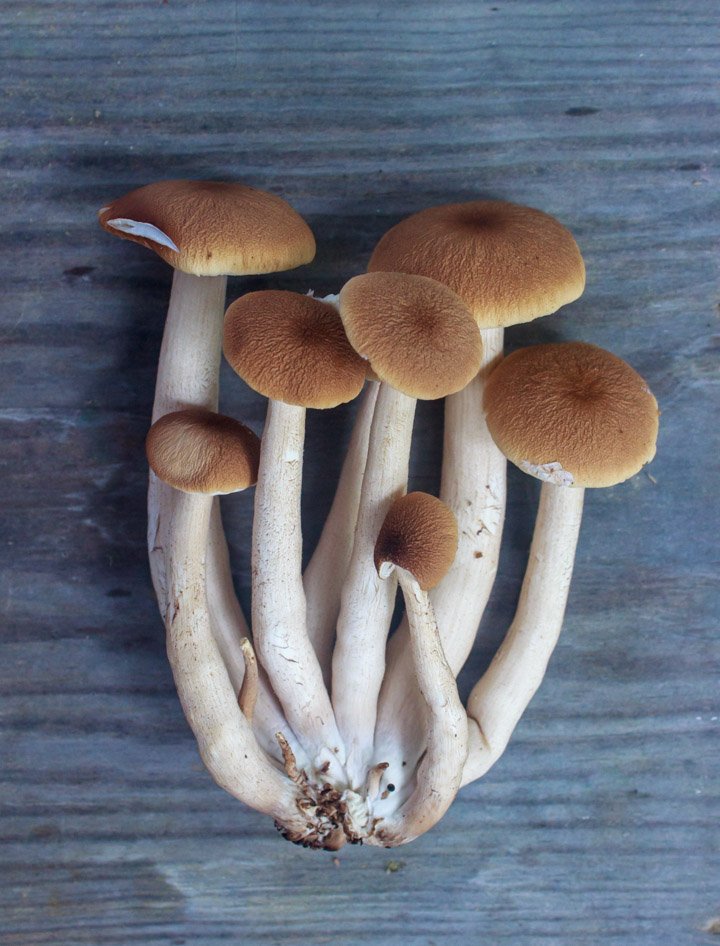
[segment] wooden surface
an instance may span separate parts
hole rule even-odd
[[[432,2],[428,0],[199,3],[188,0],[5,0],[2,5],[3,169],[0,353],[2,488],[0,937],[2,946],[228,944],[595,944],[684,946],[712,942],[720,927],[717,497],[718,487],[717,309],[718,9],[714,0]],[[647,471],[622,487],[590,493],[565,629],[547,678],[504,757],[485,779],[465,789],[435,831],[402,850],[349,849],[338,856],[297,849],[277,837],[270,823],[217,790],[203,769],[174,693],[146,564],[144,443],[170,273],[155,256],[100,232],[94,214],[106,199],[166,175],[239,179],[284,195],[307,217],[319,238],[316,264],[275,278],[230,281],[230,296],[262,286],[331,292],[364,267],[376,239],[404,214],[433,203],[490,195],[536,206],[556,215],[575,232],[588,265],[584,298],[560,314],[509,333],[509,345],[577,337],[612,348],[645,375],[663,407],[658,457]],[[529,540],[537,486],[513,472],[501,574],[474,653],[461,678],[464,693],[486,664],[511,616]],[[310,548],[329,504],[352,409],[310,417],[307,459],[306,540]],[[419,411],[412,486],[437,488],[442,412],[436,404]],[[225,503],[239,591],[248,603],[248,498]],[[222,405],[261,429],[263,402],[224,371]]]

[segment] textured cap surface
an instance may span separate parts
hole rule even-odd
[[[223,349],[228,362],[246,383],[266,397],[293,405],[316,408],[329,408],[351,400],[359,394],[365,380],[366,364],[353,349],[348,341],[337,309],[332,305],[309,296],[286,291],[260,291],[246,294],[229,307],[225,316]]]
[[[382,380],[411,397],[426,399],[440,398],[462,389],[478,372],[482,356],[482,343],[478,327],[463,302],[448,288],[431,279],[399,273],[378,272],[353,277],[340,292],[340,312],[349,340],[356,351],[369,361],[372,371]]]
[[[146,452],[150,466],[160,479],[177,489],[191,493],[222,494],[243,490],[254,484],[257,478],[260,452],[260,441],[256,434],[235,419],[199,408],[193,408],[164,415],[153,424],[146,438]]]
[[[383,563],[388,562],[409,572],[414,576],[423,590],[428,590],[440,582],[452,564],[457,550],[458,536],[456,519],[451,509],[438,499],[426,493],[413,492],[396,500],[392,505],[384,521],[375,546],[374,557],[375,567],[379,571]]]
[[[622,359],[596,346],[578,342],[534,346],[516,351],[501,362],[491,374],[486,387],[484,402],[489,430],[500,450],[521,469],[541,479],[561,485],[592,487],[612,486],[632,476],[654,456],[658,427],[658,405],[644,380]]]
[[[99,212],[99,221],[104,230],[152,249],[173,267],[188,273],[201,276],[260,274],[288,270],[311,261],[315,254],[315,239],[305,221],[281,198],[241,184],[204,181],[168,180],[141,187],[114,201]]]
[[[433,278],[453,289],[466,303],[481,327],[509,326],[549,314],[581,296],[585,284],[585,268],[579,249],[570,232],[551,216],[538,210],[502,201],[475,201],[429,208],[406,218],[386,233],[375,248],[368,267],[369,271],[389,271],[413,273]]]

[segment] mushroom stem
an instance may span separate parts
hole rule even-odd
[[[482,776],[502,754],[516,725],[541,682],[560,634],[572,575],[576,548],[582,516],[584,489],[543,483],[528,563],[515,616],[502,644],[487,670],[472,690],[468,702],[470,730],[470,747],[462,781],[466,784]]]
[[[168,540],[165,550],[165,565],[170,595],[164,616],[167,632],[167,650],[179,696],[187,719],[197,739],[203,761],[217,783],[227,791],[244,802],[284,823],[297,820],[297,789],[269,759],[256,742],[250,725],[239,708],[236,694],[212,633],[206,595],[205,562],[212,497],[208,496],[176,493],[168,527]]]
[[[482,404],[485,381],[503,355],[503,328],[480,330],[483,341],[483,361],[477,377],[464,389],[446,400],[445,427],[440,497],[454,513],[458,524],[458,550],[453,564],[445,577],[431,593],[431,599],[438,618],[442,643],[447,661],[456,677],[469,655],[496,576],[505,513],[507,460],[494,443],[486,425]]]
[[[217,410],[219,370],[222,340],[222,330],[227,276],[205,277],[190,275],[175,269],[158,365],[155,399],[152,418],[153,422],[167,413],[192,406],[201,406],[213,410]]]
[[[352,552],[354,536],[373,414],[379,386],[377,382],[369,381],[358,411],[331,508],[324,525],[320,538],[304,574],[303,580],[307,603],[307,619],[308,633],[323,671],[326,686],[330,687],[333,647],[342,589]]]
[[[225,276],[205,277],[193,276],[175,269],[159,359],[152,418],[152,422],[173,411],[190,407],[204,407],[211,410],[218,410],[218,386],[226,280]],[[150,568],[154,587],[162,612],[168,601],[168,587],[164,564],[164,551],[175,491],[150,472],[148,495],[148,537]],[[213,536],[217,527],[214,523]]]
[[[442,476],[440,498],[453,510],[458,526],[458,550],[450,570],[430,595],[438,623],[445,658],[456,677],[471,649],[494,582],[498,563],[505,509],[507,461],[492,440],[486,424],[482,403],[486,379],[502,356],[503,328],[481,330],[483,345],[483,361],[478,375],[465,389],[446,398]],[[410,775],[425,746],[421,695],[416,685],[409,645],[406,619],[388,644],[388,664],[379,704],[376,743],[380,756],[390,760],[392,777],[399,785]]]
[[[351,558],[343,588],[332,669],[332,696],[338,725],[348,751],[347,767],[351,785],[356,789],[363,784],[372,752],[378,698],[385,668],[386,642],[395,602],[396,579],[380,580],[374,565],[374,548],[380,529],[392,502],[406,491],[411,440],[416,400],[386,385],[381,383],[374,411]]]
[[[445,657],[434,612],[427,593],[422,591],[417,581],[407,570],[397,568],[397,573],[405,602],[410,632],[411,655],[418,687],[424,702],[423,713],[427,744],[427,750],[416,772],[416,786],[409,799],[393,814],[385,817],[371,842],[392,845],[404,844],[427,831],[442,818],[457,794],[468,749],[468,719],[458,693],[454,675]]]
[[[235,690],[239,693],[243,687],[247,663],[244,658],[243,639],[250,635],[246,619],[240,607],[234,588],[226,540],[222,524],[219,497],[214,497],[211,515],[206,575],[207,594],[213,632]],[[278,730],[289,730],[287,721],[262,669],[258,668],[256,711],[251,719],[256,737],[266,752],[281,761],[277,742],[274,735]]]
[[[317,768],[329,761],[339,778],[337,756],[341,749],[340,737],[321,669],[306,630],[306,605],[301,573],[302,547],[301,515],[300,511],[305,409],[270,399],[262,441],[258,479],[256,484],[252,550],[252,620],[255,648],[294,732],[310,756],[313,765]]]
[[[159,360],[152,420],[179,409],[198,407],[217,410],[227,276],[203,277],[187,274],[175,269]],[[235,594],[226,541],[221,518],[219,499],[214,498],[210,520],[206,575],[212,630],[236,692],[241,688],[245,668],[239,640],[248,633],[247,623]],[[165,561],[165,549],[172,537],[168,532],[179,493],[158,479],[151,470],[149,477],[148,502],[148,538],[150,570],[156,594],[163,614],[169,601]],[[262,745],[271,755],[279,753],[273,734],[279,729],[288,729],[287,722],[266,681],[261,678],[255,727]]]
[[[224,533],[219,498],[214,496],[211,508],[206,572],[207,594],[211,620],[218,646],[234,687],[239,691],[244,679],[246,665],[240,643],[249,632],[247,623],[234,591],[227,544]]]

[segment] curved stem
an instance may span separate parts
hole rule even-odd
[[[446,399],[442,476],[440,496],[457,517],[459,541],[457,553],[451,568],[441,583],[429,593],[436,614],[445,657],[456,677],[470,652],[495,579],[499,557],[505,509],[507,462],[492,440],[486,425],[483,407],[485,381],[502,356],[503,328],[482,330],[483,362],[478,375],[466,388]],[[388,665],[380,700],[376,738],[378,758],[389,759],[392,777],[399,789],[411,775],[425,746],[422,697],[415,682],[410,649],[407,621],[403,622],[388,646]]]
[[[248,625],[235,593],[226,540],[222,523],[219,498],[215,496],[211,516],[206,577],[208,601],[214,635],[236,692],[240,692],[243,685],[246,666],[242,649],[242,639],[251,637]],[[298,755],[304,758],[279,704],[262,669],[258,667],[258,693],[252,723],[257,738],[264,750],[271,756],[282,761],[275,735],[278,731],[284,732]]]
[[[416,401],[383,383],[378,393],[371,429],[352,554],[342,594],[332,672],[332,697],[339,728],[348,751],[347,769],[351,784],[356,788],[364,784],[372,750],[378,698],[385,668],[385,649],[396,594],[396,578],[380,581],[374,565],[373,550],[383,521],[392,502],[406,492],[411,438]]]
[[[217,411],[219,374],[222,346],[222,333],[227,277],[195,277],[175,270],[159,360],[152,422],[167,413],[195,406]],[[240,649],[240,639],[248,633],[247,623],[236,597],[218,499],[213,500],[209,532],[207,578],[212,629],[236,691],[242,686],[244,663]],[[178,493],[158,479],[151,470],[148,493],[148,541],[151,576],[161,611],[167,606],[168,594],[164,549],[170,538],[168,530]],[[280,758],[274,732],[284,730],[292,740],[287,721],[261,673],[255,728],[262,745],[270,754]]]
[[[468,749],[468,719],[458,693],[454,675],[445,658],[432,605],[412,575],[398,568],[398,578],[403,592],[410,631],[411,652],[417,684],[423,700],[427,750],[416,772],[416,786],[411,796],[395,814],[384,819],[371,842],[392,845],[404,844],[426,832],[442,818],[457,794]]]
[[[320,667],[306,631],[306,606],[301,574],[302,540],[300,508],[305,409],[270,400],[262,441],[258,480],[256,486],[252,557],[252,619],[256,651],[293,730],[309,754],[316,769],[326,762],[337,767],[342,745]]]
[[[206,577],[208,603],[216,641],[234,687],[238,692],[242,685],[245,672],[245,663],[241,647],[241,640],[249,634],[247,622],[239,604],[233,585],[228,549],[223,528],[219,496],[213,497],[210,517]]]
[[[471,692],[468,702],[468,714],[470,718],[470,749],[463,775],[463,785],[484,774],[502,754],[516,725],[541,682],[560,634],[572,576],[576,548],[582,516],[584,490],[543,483],[529,559],[515,616],[502,644],[487,670]]]
[[[330,686],[333,647],[343,585],[351,557],[373,413],[379,385],[372,381],[367,384],[355,421],[351,438],[342,468],[333,502],[316,548],[307,566],[303,579],[307,603],[307,619],[308,635],[315,649],[324,677],[326,686]]]
[[[203,761],[217,783],[227,791],[255,809],[284,822],[297,819],[297,789],[258,747],[249,724],[240,710],[235,689],[231,682],[212,633],[205,586],[205,560],[212,497],[177,493],[168,528],[170,539],[165,548],[165,565],[170,595],[165,614],[168,655],[184,712],[197,739]]]

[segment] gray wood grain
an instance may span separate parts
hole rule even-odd
[[[0,943],[15,946],[222,944],[514,944],[669,946],[709,943],[720,908],[718,717],[718,438],[717,353],[718,9],[713,1],[635,0],[597,4],[591,0],[330,2],[4,0],[0,26],[3,204],[0,240],[0,437],[2,466],[0,636]],[[105,199],[165,175],[241,179],[287,197],[309,220],[319,239],[315,264],[274,278],[231,281],[230,296],[262,286],[331,292],[363,267],[381,232],[407,213],[433,203],[490,195],[536,206],[560,217],[576,234],[589,267],[584,299],[558,315],[510,332],[509,345],[579,337],[613,349],[646,375],[663,408],[658,456],[649,471],[623,486],[590,494],[565,630],[546,680],[501,762],[484,780],[465,789],[438,829],[399,852],[352,849],[337,857],[293,848],[277,837],[270,823],[224,796],[204,772],[175,696],[146,567],[143,450],[170,274],[155,257],[100,232],[94,214]],[[530,534],[537,488],[513,472],[507,533],[499,580],[475,650],[460,679],[466,692],[488,661],[512,613]],[[352,407],[310,418],[304,511],[309,551],[330,501]],[[438,405],[425,405],[418,416],[412,486],[437,488],[442,415]],[[224,504],[239,591],[247,604],[249,502],[241,496]],[[222,405],[261,429],[263,402],[224,371]]]

